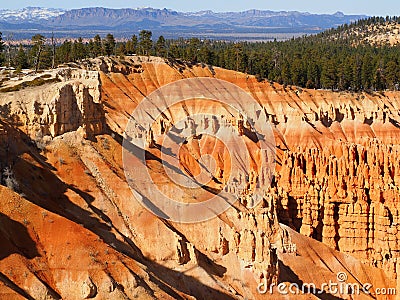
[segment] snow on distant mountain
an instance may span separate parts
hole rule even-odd
[[[5,9],[0,10],[0,20],[3,21],[12,23],[27,22],[34,22],[43,20],[47,20],[60,15],[64,14],[67,10],[51,8],[31,7],[27,7],[19,9],[15,10]]]
[[[112,31],[116,36],[129,37],[133,32],[137,32],[143,29],[151,30],[156,36],[161,34],[169,38],[176,37],[200,36],[201,38],[246,39],[269,39],[291,37],[298,35],[316,33],[328,28],[336,27],[345,23],[350,23],[367,16],[362,15],[346,15],[340,12],[333,14],[312,14],[307,12],[258,10],[254,9],[240,12],[214,12],[210,10],[195,12],[178,12],[170,9],[140,8],[133,9],[131,8],[113,9],[101,7],[92,7],[66,10],[50,8],[29,7],[16,10],[0,10],[0,30],[3,34],[11,33],[20,38],[30,38],[33,31],[39,31],[44,34],[56,31],[56,35],[63,37],[91,37],[97,33],[104,34]]]

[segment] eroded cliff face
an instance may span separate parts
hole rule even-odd
[[[125,87],[132,85],[139,90],[146,90],[146,95],[171,81],[196,76],[215,77],[232,82],[249,92],[264,108],[269,120],[273,124],[278,151],[278,161],[275,180],[269,194],[278,208],[278,219],[305,235],[312,237],[339,251],[353,255],[369,265],[383,268],[389,277],[396,278],[396,269],[398,253],[397,239],[398,215],[397,203],[399,196],[399,164],[397,160],[398,142],[400,135],[399,94],[394,92],[376,93],[372,94],[334,93],[327,91],[297,89],[264,82],[259,84],[254,78],[245,75],[206,66],[187,67],[175,64],[164,65],[157,61],[148,63],[145,59],[142,63],[143,73],[125,72],[115,74],[111,73],[103,74],[104,89],[107,95],[125,95],[111,99],[114,104],[118,105],[120,101],[131,104],[125,110],[134,109],[142,97],[136,93],[130,95]],[[119,119],[118,124],[124,124],[124,120],[114,114],[113,119]],[[116,111],[109,111],[108,117],[112,116]],[[121,128],[115,126],[114,130],[119,133]],[[215,114],[225,115],[216,109]],[[237,116],[233,123],[239,121]],[[172,121],[168,118],[165,123]]]
[[[304,90],[257,81],[254,77],[209,66],[191,65],[179,62],[165,62],[159,58],[132,57],[121,60],[105,58],[86,62],[81,70],[59,70],[60,83],[0,95],[3,111],[0,123],[0,157],[3,185],[15,181],[14,192],[1,186],[0,238],[7,245],[0,253],[0,293],[5,297],[30,296],[36,299],[135,298],[264,299],[256,287],[266,279],[281,282],[312,282],[318,285],[330,280],[337,282],[336,273],[346,271],[350,282],[368,282],[377,287],[395,287],[397,257],[400,249],[397,238],[400,169],[398,160],[399,120],[398,93],[366,94],[334,93],[326,91]],[[214,77],[234,83],[249,93],[263,108],[262,114],[272,127],[277,149],[277,158],[275,175],[260,204],[251,209],[252,191],[262,177],[260,166],[263,159],[256,141],[250,136],[251,129],[240,114],[232,114],[225,108],[204,100],[178,105],[163,115],[148,132],[141,133],[147,141],[147,166],[155,184],[168,193],[174,193],[174,184],[167,177],[160,146],[165,129],[178,119],[197,112],[212,114],[226,120],[218,126],[228,126],[244,140],[245,150],[251,154],[250,169],[237,171],[237,184],[226,187],[226,191],[238,197],[239,201],[224,213],[208,221],[194,224],[181,224],[161,219],[143,207],[134,197],[125,177],[122,158],[122,138],[132,112],[143,99],[158,88],[181,79],[194,77]],[[228,151],[215,137],[205,135],[190,139],[182,144],[179,158],[183,170],[189,174],[198,174],[201,168],[197,157],[207,154],[215,160],[215,180],[195,194],[196,199],[205,199],[221,188],[231,174]],[[43,142],[43,152],[31,140]],[[8,232],[17,232],[22,240],[16,239]],[[185,192],[188,201],[193,198],[193,192]],[[275,248],[278,252],[279,264],[274,259]],[[313,295],[304,295],[298,296],[308,300]],[[272,299],[280,299],[277,291]]]
[[[399,145],[388,145],[376,140],[369,140],[363,144],[343,143],[337,150],[342,154],[334,156],[329,149],[309,149],[284,153],[282,167],[276,183],[280,188],[276,194],[280,208],[279,213],[281,221],[291,225],[303,234],[314,238],[342,252],[350,253],[365,262],[385,269],[390,276],[396,277],[396,268],[398,257],[398,228],[399,218],[398,205],[400,197],[399,188],[399,163],[398,159]]]
[[[53,71],[53,76],[58,79],[59,83],[42,86],[26,88],[18,91],[5,93],[0,97],[0,106],[2,116],[11,121],[14,125],[19,127],[31,137],[35,139],[39,139],[47,135],[54,137],[61,135],[65,133],[78,130],[86,136],[91,136],[103,133],[104,117],[104,113],[101,102],[100,84],[98,71],[88,71],[66,68]]]

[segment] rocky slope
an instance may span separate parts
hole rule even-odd
[[[396,21],[390,20],[392,21],[387,20],[386,22],[378,22],[368,25],[356,26],[354,27],[350,26],[350,28],[340,31],[332,36],[333,39],[347,39],[353,41],[354,45],[362,44],[373,45],[378,47],[383,46],[395,46],[399,44],[400,40],[399,36],[400,28],[400,24]]]
[[[85,62],[80,70],[59,69],[59,82],[0,94],[1,115],[0,128],[0,166],[2,171],[0,195],[0,238],[3,246],[0,251],[0,298],[61,299],[107,298],[234,299],[288,298],[274,289],[274,295],[263,295],[257,292],[257,286],[266,280],[301,284],[312,282],[318,286],[330,280],[338,283],[337,272],[346,272],[350,283],[371,283],[375,288],[396,287],[399,251],[398,236],[398,208],[400,171],[398,158],[399,122],[399,93],[355,94],[300,89],[261,82],[248,75],[206,66],[164,61],[153,57],[132,57],[121,60],[104,58]],[[250,170],[240,171],[243,189],[228,187],[228,191],[240,200],[224,213],[206,222],[191,224],[175,223],[158,217],[146,209],[135,199],[125,178],[122,157],[124,131],[132,113],[144,97],[161,87],[182,78],[213,77],[233,83],[249,93],[264,108],[262,113],[272,126],[277,151],[275,176],[261,203],[253,209],[250,204],[260,172],[261,156],[248,124],[237,114],[231,114],[227,121],[243,139],[248,152],[252,156]],[[195,194],[196,199],[204,199],[220,189],[231,173],[226,152],[215,137],[203,135],[183,143],[179,158],[185,172],[196,175],[199,171],[198,155],[208,154],[216,161],[217,178]],[[158,125],[153,128],[147,150],[147,166],[155,184],[168,193],[175,190],[161,162],[162,148],[157,147],[164,135]],[[229,116],[229,109],[203,99],[177,105],[164,114],[157,124],[169,124],[186,114],[209,113],[218,117]],[[347,296],[324,293],[320,295],[301,295],[305,299],[340,299]],[[378,299],[392,298],[372,293]]]

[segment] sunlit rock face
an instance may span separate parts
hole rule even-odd
[[[347,272],[349,282],[368,282],[377,287],[395,287],[397,277],[399,198],[400,170],[398,157],[400,132],[399,93],[357,94],[301,89],[258,81],[252,76],[209,66],[172,62],[153,57],[127,57],[123,59],[102,58],[83,63],[81,68],[54,70],[59,82],[1,94],[0,147],[1,184],[0,191],[0,239],[3,246],[0,250],[0,298],[31,297],[35,299],[135,298],[264,299],[257,289],[261,283],[298,282],[321,284],[330,280],[337,282],[337,272]],[[185,203],[200,203],[223,192],[238,200],[225,211],[203,222],[181,223],[160,216],[136,199],[143,191],[134,187],[143,178],[133,172],[127,174],[123,155],[125,131],[135,110],[145,97],[163,87],[180,80],[203,77],[224,80],[242,89],[262,108],[258,113],[253,102],[240,98],[236,99],[243,109],[239,112],[209,99],[195,98],[170,107],[147,128],[138,128],[135,137],[142,139],[146,165],[151,181],[146,189],[156,188],[175,200]],[[276,158],[272,162],[268,153],[261,151],[261,141],[253,135],[252,121],[262,120],[271,127]],[[174,172],[197,180],[203,184],[195,189],[183,189],[177,194],[177,184],[173,179]],[[248,154],[248,163],[241,167],[234,166],[232,155]],[[164,141],[172,127],[188,138]],[[219,131],[236,137],[226,144],[218,135]],[[246,119],[246,110],[257,115],[253,120]],[[253,196],[258,187],[263,191],[261,199]],[[213,92],[213,86],[204,85],[206,92]],[[262,168],[266,161],[274,168]]]

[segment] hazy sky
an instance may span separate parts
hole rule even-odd
[[[275,0],[232,0],[228,1],[214,0],[141,0],[130,1],[118,0],[110,1],[92,0],[88,1],[80,0],[54,1],[38,0],[40,1],[18,0],[0,0],[0,9],[10,8],[13,9],[29,6],[54,7],[57,8],[74,8],[100,6],[104,7],[121,8],[129,7],[132,8],[148,6],[156,8],[168,8],[180,11],[197,11],[201,10],[228,11],[238,11],[250,9],[291,10],[304,11],[315,13],[333,13],[337,11],[342,11],[347,14],[388,15],[400,15],[400,5],[398,0],[382,0],[378,1],[364,0],[317,0],[313,1],[305,0],[285,0],[281,1]]]

